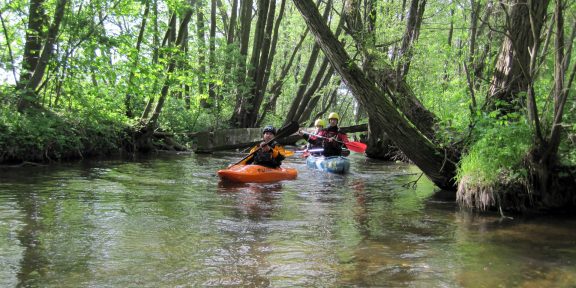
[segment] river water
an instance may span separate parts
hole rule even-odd
[[[460,209],[451,201],[436,197],[434,186],[412,165],[374,161],[353,153],[351,173],[345,176],[333,175],[307,169],[303,160],[293,155],[283,165],[299,168],[298,179],[272,184],[231,185],[220,182],[215,172],[242,157],[237,153],[219,153],[211,155],[181,154],[161,154],[135,160],[86,161],[40,167],[0,169],[0,287],[347,287],[576,287],[576,218],[530,217],[501,218],[499,214],[480,214]]]

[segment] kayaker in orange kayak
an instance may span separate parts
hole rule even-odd
[[[280,167],[281,163],[285,158],[285,151],[283,147],[279,145],[276,141],[270,141],[276,136],[276,130],[273,126],[269,125],[263,129],[263,141],[259,144],[253,147],[250,151],[251,156],[242,161],[240,164],[254,164],[274,168]]]

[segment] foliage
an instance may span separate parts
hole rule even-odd
[[[508,121],[504,119],[497,119],[493,117],[486,117],[478,122],[476,130],[477,140],[473,142],[468,151],[462,158],[459,164],[457,178],[458,182],[467,177],[469,183],[471,182],[478,186],[493,186],[501,182],[508,182],[520,179],[524,179],[528,176],[527,171],[522,164],[523,160],[531,146],[532,132],[525,119],[519,119],[516,121]]]
[[[164,85],[170,86],[159,120],[160,129],[181,136],[204,130],[227,128],[239,97],[251,89],[243,64],[249,62],[250,54],[242,55],[238,42],[228,44],[224,17],[217,17],[217,33],[215,41],[215,64],[210,67],[207,49],[200,52],[195,15],[188,26],[186,47],[174,47],[165,43],[172,13],[176,13],[179,22],[189,6],[188,1],[171,0],[167,1],[127,1],[113,2],[83,1],[67,6],[66,13],[43,84],[39,89],[39,103],[46,113],[40,115],[15,113],[16,96],[14,83],[0,85],[0,143],[1,159],[14,159],[29,152],[36,158],[64,158],[76,154],[103,153],[119,149],[127,127],[139,122],[149,100],[154,107]],[[444,1],[427,2],[419,37],[410,52],[410,72],[405,80],[422,103],[438,117],[437,140],[446,146],[465,140],[468,147],[458,175],[476,175],[478,181],[484,183],[497,180],[492,172],[516,169],[533,136],[520,118],[498,120],[492,115],[477,114],[487,93],[499,43],[505,35],[494,31],[502,31],[504,12],[495,4],[493,13],[476,39],[476,55],[469,55],[471,2],[479,4],[482,16],[491,1],[466,2]],[[268,113],[262,124],[281,125],[301,82],[314,42],[314,37],[308,33],[287,75],[280,75],[307,27],[291,1],[286,1],[286,14],[283,18],[264,102],[270,97],[270,86],[277,81],[284,83],[274,110]],[[394,66],[406,60],[394,58],[406,31],[407,4],[400,1],[372,1],[376,8],[373,45],[368,50],[382,54],[382,65]],[[10,1],[2,9],[2,16],[7,25],[0,38],[0,49],[0,77],[13,82],[12,67],[18,75],[22,66],[28,19],[28,1]],[[331,91],[341,83],[336,74],[333,82],[314,96],[322,97],[311,116],[325,110],[339,112],[343,118],[340,125],[352,125],[358,111],[354,96],[341,92],[333,103],[327,104]],[[538,110],[542,112],[543,130],[548,133],[553,107],[548,96],[553,83],[553,57],[548,56],[539,68],[536,90]],[[479,75],[472,75],[476,85],[471,92],[462,63],[486,67]],[[563,140],[561,150],[564,162],[576,163],[575,145]],[[351,36],[343,32],[339,37],[359,64],[361,59]],[[151,4],[141,44],[137,43],[146,2]],[[574,135],[575,113],[566,113],[564,120],[568,135]],[[53,16],[55,1],[47,1],[45,19]],[[334,29],[339,21],[339,11],[331,15],[330,26]],[[214,85],[217,97],[211,100],[207,92],[209,83]],[[169,75],[166,68],[172,59],[178,63],[175,71]],[[224,2],[218,11],[230,14],[230,5]],[[208,16],[210,1],[199,2]],[[125,103],[129,103],[133,114],[131,118],[125,116],[127,108]],[[482,63],[467,63],[472,60],[478,61],[485,50],[487,54]],[[333,10],[340,11],[344,3],[336,1]],[[472,91],[475,95],[478,107],[472,107]],[[200,105],[200,99],[207,99],[208,107]],[[208,31],[210,16],[203,27]],[[449,37],[448,29],[452,24],[454,28]],[[572,4],[571,9],[567,15],[574,15]],[[566,108],[574,111],[575,104]],[[572,22],[566,20],[568,29]]]
[[[3,107],[0,111],[0,155],[0,162],[6,162],[19,161],[23,159],[31,161],[39,161],[56,160],[106,154],[119,151],[122,141],[125,137],[126,126],[120,117],[116,117],[112,114],[94,110],[72,113],[54,114],[50,112],[43,112],[22,114]]]

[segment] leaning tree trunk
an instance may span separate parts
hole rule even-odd
[[[346,22],[348,26],[348,30],[356,41],[356,46],[363,56],[362,69],[367,77],[389,96],[392,102],[420,132],[430,139],[434,139],[435,135],[434,127],[437,122],[436,117],[423,106],[403,77],[397,76],[397,71],[408,71],[408,65],[401,65],[395,69],[384,59],[385,53],[374,52],[376,38],[374,29],[376,18],[375,4],[371,1],[367,1],[364,9],[358,5],[349,5],[345,12]],[[366,155],[372,158],[389,159],[394,155],[398,155],[398,148],[390,143],[390,136],[386,134],[384,124],[376,121],[371,121],[368,140],[369,148]],[[405,42],[399,53],[410,54],[406,51],[411,49],[414,42],[418,37],[418,33],[425,4],[425,1],[414,0],[410,14],[411,16],[408,20],[407,28],[404,36]],[[404,61],[410,61],[410,57],[406,57]],[[367,19],[365,23],[361,19]]]
[[[24,47],[24,52],[22,64],[20,71],[20,83],[21,87],[24,87],[26,82],[29,80],[38,61],[42,47],[42,40],[45,35],[44,31],[46,14],[44,7],[44,0],[32,0],[29,5],[28,24],[26,31],[26,41]]]
[[[334,67],[351,90],[354,96],[367,110],[369,117],[383,124],[386,133],[393,139],[395,143],[438,187],[445,189],[454,189],[455,166],[452,157],[435,145],[400,114],[393,103],[387,97],[384,92],[371,82],[345,51],[342,44],[334,36],[332,32],[323,20],[313,2],[309,0],[293,0],[296,6],[302,15],[324,53]]]

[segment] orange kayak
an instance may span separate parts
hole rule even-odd
[[[256,183],[271,182],[296,179],[297,175],[297,170],[294,168],[273,168],[257,165],[236,165],[229,168],[220,170],[217,173],[221,179],[236,182],[249,183],[247,182]]]

